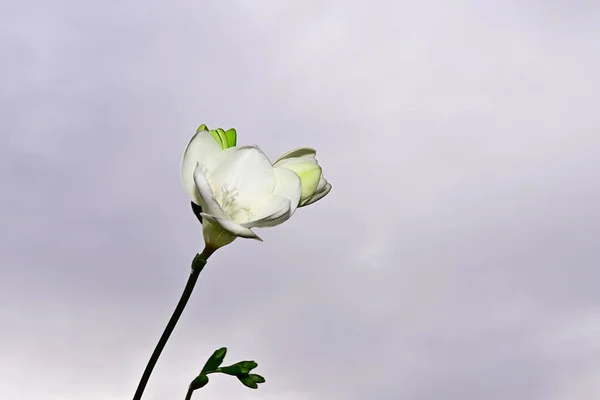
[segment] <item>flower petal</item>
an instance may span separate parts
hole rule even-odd
[[[275,175],[271,163],[261,150],[255,146],[243,146],[239,147],[233,147],[224,151],[224,158],[216,170],[210,172],[211,185],[215,189],[217,198],[225,192],[236,192],[235,200],[237,208],[246,208],[253,210],[261,207],[272,193],[275,183]]]
[[[298,148],[289,151],[280,156],[274,163],[275,164],[283,160],[295,158],[299,158],[316,159],[316,150],[309,148]]]
[[[299,177],[301,181],[301,193],[300,204],[301,204],[312,196],[313,196],[318,186],[322,172],[321,168],[314,159],[306,158],[291,158],[282,160],[277,163],[277,167],[286,168],[295,172]]]
[[[214,193],[206,176],[207,171],[203,164],[198,162],[194,174],[194,179],[196,190],[198,194],[198,203],[204,212],[217,217],[228,217],[217,201]]]
[[[182,160],[181,171],[181,178],[184,189],[194,203],[200,205],[200,198],[194,180],[194,172],[199,161],[202,164],[210,171],[219,161],[222,150],[219,144],[207,130],[199,130],[192,138],[184,152]]]
[[[213,137],[218,141],[221,146],[222,150],[232,147],[236,146],[236,141],[237,135],[236,130],[232,128],[225,132],[222,128],[218,128],[215,130],[211,130],[210,132]]]
[[[301,192],[301,181],[298,175],[293,171],[286,168],[276,167],[274,168],[275,176],[275,186],[272,193],[277,196],[281,196],[289,199],[291,204],[290,213],[290,217],[294,213],[300,202]]]
[[[322,191],[324,190],[327,183],[328,183],[326,179],[324,177],[323,172],[320,177],[320,179],[315,192],[317,193]]]
[[[291,217],[291,203],[288,198],[277,196],[272,196],[268,202],[264,205],[258,213],[256,219],[242,224],[245,227],[251,228],[254,227],[270,227],[278,225],[282,223]]]
[[[299,149],[294,149],[285,153],[281,156],[275,161],[274,165],[278,163],[280,161],[285,159],[294,158],[313,158],[313,160],[316,156],[316,152],[314,149],[310,148],[297,148]]]
[[[215,139],[219,144],[223,150],[227,148],[228,148],[227,143],[227,142],[224,130],[220,128],[212,130],[210,130],[210,133]]]
[[[322,191],[318,191],[310,198],[302,204],[301,203],[301,207],[309,205],[319,200],[325,196],[331,191],[332,187],[331,183],[326,183]]]

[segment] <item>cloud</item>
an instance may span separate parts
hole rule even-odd
[[[184,145],[199,124],[237,128],[241,144],[257,143],[273,158],[292,147],[313,146],[334,189],[325,200],[306,208],[281,227],[263,231],[264,244],[240,240],[214,254],[154,374],[145,397],[149,400],[181,395],[206,358],[216,347],[229,346],[229,357],[255,359],[267,381],[256,393],[225,377],[215,378],[203,394],[203,398],[370,399],[548,399],[595,398],[600,392],[594,378],[600,369],[598,349],[597,237],[600,233],[597,114],[600,58],[595,51],[599,8],[583,2],[526,5],[516,2],[339,2],[139,2],[82,4],[66,0],[52,6],[36,1],[12,5],[1,18],[6,31],[0,45],[8,54],[2,68],[7,82],[0,91],[5,134],[0,137],[0,176],[3,181],[0,286],[0,351],[4,356],[2,399],[103,399],[131,397],[147,359],[183,287],[192,257],[202,247],[201,232],[179,183],[179,162]]]

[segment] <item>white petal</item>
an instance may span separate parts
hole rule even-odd
[[[277,163],[277,167],[286,168],[295,172],[299,177],[301,181],[301,198],[300,202],[303,203],[312,196],[313,196],[318,186],[322,172],[321,167],[316,162],[316,160],[308,158],[288,158]]]
[[[310,198],[304,203],[300,206],[306,206],[315,202],[319,200],[325,196],[329,193],[332,187],[332,185],[328,183],[327,182],[323,190],[319,192],[317,192]]]
[[[323,173],[321,173],[320,179],[315,192],[317,193],[323,191],[325,187],[328,182],[327,181],[324,177]]]
[[[233,147],[223,151],[224,157],[216,170],[212,171],[210,176],[212,187],[216,190],[236,191],[236,203],[241,207],[252,209],[259,207],[265,203],[266,197],[271,195],[275,184],[275,176],[272,165],[268,159],[259,148],[252,146],[242,146],[240,147]]]
[[[226,232],[227,233],[220,232],[213,226],[213,230],[208,232],[204,228],[205,241],[209,244],[219,244],[224,239],[218,235],[228,234],[237,237],[249,238],[261,241],[263,240],[255,234],[251,229],[241,225],[227,217],[222,218],[205,213],[200,213],[200,215],[210,223],[213,223]],[[222,247],[222,243],[221,245],[217,247]]]
[[[290,217],[294,213],[300,201],[301,191],[301,182],[299,176],[292,170],[286,168],[274,167],[275,177],[275,186],[273,190],[273,194],[279,196],[287,198],[290,200],[291,207],[290,212]]]
[[[316,152],[314,149],[310,148],[297,148],[299,149],[294,149],[285,153],[281,156],[275,161],[274,165],[278,163],[280,161],[285,159],[294,158],[313,158],[313,160],[316,156]]]
[[[199,161],[202,164],[210,171],[218,161],[220,153],[222,153],[222,149],[218,142],[214,139],[210,133],[206,131],[199,131],[193,136],[183,154],[181,169],[181,178],[184,189],[194,203],[200,205],[200,198],[194,180],[194,172]]]
[[[242,224],[244,226],[249,228],[256,227],[270,227],[278,225],[282,223],[291,217],[291,204],[288,198],[277,196],[272,196],[267,204],[265,204],[259,212],[255,220]]]
[[[216,217],[227,217],[227,215],[218,203],[214,193],[206,176],[206,168],[200,163],[198,162],[193,176],[198,197],[197,200],[203,211]]]

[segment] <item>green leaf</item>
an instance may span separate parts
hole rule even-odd
[[[225,134],[227,139],[228,147],[234,147],[236,146],[237,134],[235,129],[233,128],[230,129],[225,132]]]
[[[236,376],[246,374],[251,371],[250,370],[237,365],[231,365],[233,366],[220,367],[218,371],[228,375]]]
[[[190,389],[195,390],[199,389],[203,387],[207,384],[208,384],[209,380],[208,376],[202,374],[198,376],[190,383]]]
[[[207,131],[209,130],[205,124],[203,124],[199,126],[196,132],[197,133],[201,131]]]
[[[260,375],[256,374],[250,374],[247,376],[255,382],[260,384],[261,383],[265,383],[265,378]]]
[[[240,375],[242,376],[238,376],[238,378],[242,384],[243,384],[248,387],[253,389],[257,389],[259,384],[248,375]]]
[[[207,373],[216,370],[223,362],[225,356],[227,352],[227,348],[223,347],[215,351],[212,355],[207,361],[202,369],[201,374]]]
[[[252,369],[256,368],[258,364],[253,361],[243,361],[232,365],[224,367],[219,368],[219,371],[225,374],[236,376],[248,374]]]

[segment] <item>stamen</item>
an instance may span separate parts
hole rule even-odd
[[[228,209],[232,208],[233,210],[236,197],[238,194],[238,190],[234,188],[235,189],[228,189],[224,184],[221,188],[222,196],[221,206],[225,211],[229,213],[228,211],[234,211],[232,210],[228,210]]]
[[[250,221],[252,218],[253,214],[251,209],[240,204],[235,202],[239,192],[237,188],[230,189],[223,184],[220,189],[221,189],[217,200],[222,208],[228,216],[237,222],[242,223]]]

